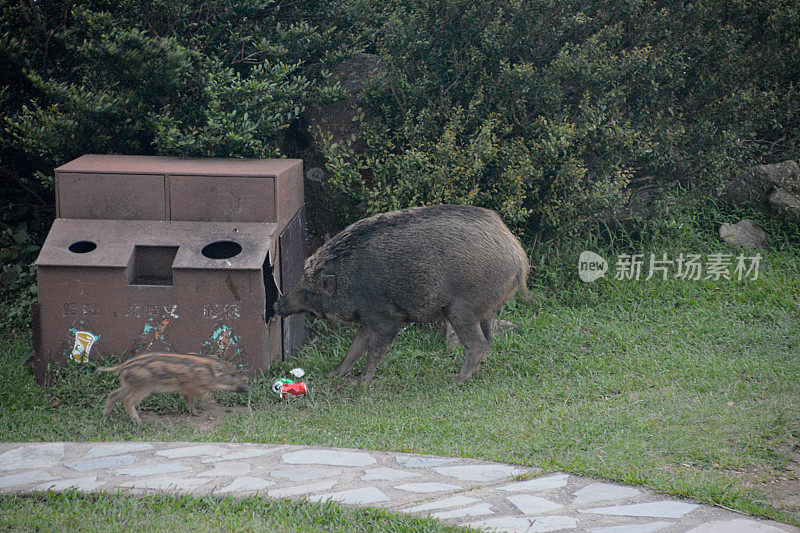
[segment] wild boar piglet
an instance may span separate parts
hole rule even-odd
[[[153,393],[179,393],[183,395],[190,414],[196,414],[194,400],[208,401],[213,400],[212,391],[250,392],[250,388],[244,382],[241,373],[230,363],[215,357],[206,357],[194,354],[162,353],[147,353],[132,358],[114,367],[99,368],[98,370],[108,372],[118,372],[121,386],[110,394],[106,402],[104,416],[108,417],[116,403],[122,401],[128,414],[136,425],[142,422],[135,408],[144,398]]]

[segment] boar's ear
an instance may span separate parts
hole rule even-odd
[[[328,296],[332,295],[334,293],[336,286],[336,279],[334,275],[322,275],[322,283],[323,293]]]

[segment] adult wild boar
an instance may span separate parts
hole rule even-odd
[[[519,242],[494,211],[470,206],[440,205],[406,209],[377,215],[352,224],[321,247],[306,260],[302,279],[295,288],[276,302],[275,309],[282,317],[306,310],[320,318],[357,325],[358,329],[354,340],[341,363],[328,375],[339,378],[349,372],[364,353],[368,354],[365,368],[358,381],[369,382],[399,331],[407,324],[449,321],[467,352],[456,381],[464,383],[476,372],[492,341],[492,324],[500,307],[519,290],[525,288],[529,265],[528,257]]]

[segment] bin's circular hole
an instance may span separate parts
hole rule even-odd
[[[242,246],[236,242],[232,241],[216,241],[205,246],[201,252],[203,256],[212,259],[227,259],[238,255],[242,250]]]
[[[71,244],[68,248],[69,251],[75,253],[80,254],[87,253],[91,252],[97,248],[96,242],[89,241],[78,241]]]

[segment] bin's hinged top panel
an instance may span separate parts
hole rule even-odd
[[[263,266],[266,258],[273,263],[277,244],[277,225],[264,223],[178,222],[161,221],[56,219],[49,233],[36,262],[37,267],[115,267],[126,268],[136,247],[177,247],[172,269],[260,270]]]
[[[281,230],[303,205],[303,173],[301,160],[281,159],[188,159],[169,157],[113,155],[84,155],[56,169],[56,205],[58,218],[96,219],[200,221],[278,223]]]

